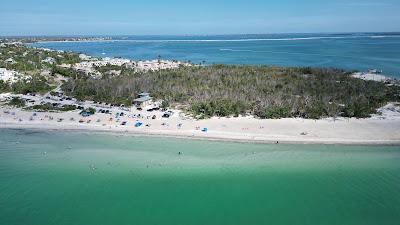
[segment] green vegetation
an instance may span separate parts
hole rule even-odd
[[[95,79],[88,77],[76,79],[71,79],[63,85],[63,90],[81,100],[90,100],[129,105],[139,92],[148,91],[157,99],[163,100],[169,104],[179,104],[199,118],[205,118],[213,116],[234,116],[250,114],[263,118],[274,118],[297,117],[317,119],[317,118],[342,116],[362,118],[367,117],[389,101],[400,101],[400,88],[396,85],[390,86],[380,82],[368,81],[353,78],[345,71],[332,69],[292,68],[257,66],[237,66],[216,65],[212,66],[180,68],[176,70],[166,70],[154,72],[136,73],[132,70],[126,68],[120,76],[102,79]]]
[[[45,93],[51,90],[51,86],[48,84],[46,79],[42,76],[33,76],[32,79],[24,80],[20,80],[17,82],[11,85],[11,88],[13,92],[18,94],[37,93]]]
[[[292,117],[291,112],[290,114],[290,109],[285,107],[271,106],[273,107],[268,108],[264,108],[256,113],[261,118],[266,119],[264,118],[275,119],[283,118]]]
[[[89,107],[91,108],[86,109],[86,111],[93,115],[96,113],[96,109]]]
[[[18,97],[15,97],[11,99],[8,103],[9,106],[13,106],[19,108],[24,107],[25,105],[25,101]]]
[[[191,107],[191,111],[200,116],[200,118],[208,118],[214,116],[227,117],[233,115],[237,117],[238,116],[246,113],[246,104],[242,102],[225,99],[215,99],[217,100],[212,100],[208,102],[207,101],[203,102],[195,102]]]
[[[115,71],[121,70],[121,66],[111,65],[107,65],[105,66],[101,66],[95,67],[95,71],[96,70],[104,74],[105,73],[106,73],[112,70],[117,70]]]
[[[73,111],[77,109],[78,108],[74,105],[71,105],[55,106],[50,103],[45,103],[47,104],[37,105],[36,105],[26,108],[28,110],[32,110],[42,112],[54,112],[61,111],[59,112]]]
[[[13,70],[32,78],[22,79],[15,83],[11,84],[0,81],[0,92],[13,92],[18,94],[35,93],[44,93],[50,90],[52,85],[54,86],[57,84],[52,83],[54,79],[51,77],[41,75],[43,71],[51,71],[53,75],[57,73],[67,77],[70,75],[77,79],[76,73],[62,68],[57,65],[81,62],[79,55],[75,53],[51,51],[40,49],[31,48],[21,45],[8,45],[5,47],[0,48],[0,68],[5,68],[9,70]],[[11,59],[11,61],[7,60]]]
[[[93,115],[96,113],[96,109],[90,107],[86,109],[85,109],[80,112],[80,114],[87,113]]]
[[[86,76],[86,74],[82,73],[80,73],[70,68],[65,68],[55,65],[51,67],[51,72],[53,75],[58,74],[64,77],[67,77],[75,79],[84,79]]]
[[[170,107],[170,104],[168,100],[163,100],[161,106],[161,108],[167,109],[166,108]]]
[[[13,70],[30,75],[39,74],[42,69],[48,69],[55,65],[68,64],[72,64],[77,63],[82,61],[77,53],[64,52],[50,51],[46,51],[41,49],[29,48],[25,46],[21,45],[10,45],[6,47],[0,48],[0,67],[10,69],[8,70]],[[11,59],[15,62],[13,63],[4,62],[8,59]],[[52,59],[49,61],[45,60],[47,59]],[[50,62],[53,61],[53,63]]]
[[[60,111],[73,111],[77,109],[77,106],[75,105],[63,105],[60,109]]]
[[[37,75],[29,79],[20,80],[16,82],[11,84],[0,80],[0,93],[8,92],[12,92],[17,94],[38,93],[45,93],[51,90],[52,87],[48,84],[47,79],[42,76]]]
[[[0,92],[29,93],[44,93],[50,91],[56,84],[55,74],[69,78],[62,87],[66,94],[81,100],[89,100],[98,101],[114,104],[130,106],[138,93],[145,91],[151,93],[154,98],[163,101],[162,107],[177,106],[186,110],[198,118],[206,118],[214,116],[226,117],[244,115],[254,115],[260,118],[278,118],[297,117],[314,119],[339,116],[364,118],[376,113],[376,109],[391,101],[396,102],[400,101],[400,84],[390,85],[380,82],[368,81],[352,78],[348,72],[334,69],[300,68],[292,68],[261,66],[233,66],[221,65],[185,67],[177,69],[143,72],[139,72],[123,66],[113,66],[109,65],[95,68],[104,76],[100,78],[95,78],[69,68],[62,67],[61,64],[72,64],[82,61],[76,53],[49,51],[18,45],[10,45],[0,49],[0,66],[11,70],[15,70],[30,76],[31,78],[11,84],[0,82]],[[122,72],[117,76],[112,76],[110,72],[114,70]],[[52,109],[48,106],[38,106],[45,110]],[[41,75],[43,71],[50,71],[50,75]],[[11,57],[13,62],[5,62]]]
[[[9,92],[11,91],[11,87],[10,84],[1,80],[0,81],[0,93]]]

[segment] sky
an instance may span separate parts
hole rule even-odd
[[[0,36],[21,35],[200,35],[223,34],[258,34],[281,33],[377,32],[393,32],[400,31],[400,0],[246,0],[119,0],[0,0]]]

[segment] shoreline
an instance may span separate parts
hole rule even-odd
[[[147,110],[130,112],[124,111],[125,115],[115,116],[122,110],[115,108],[111,109],[111,114],[99,113],[86,117],[81,116],[78,110],[63,112],[40,112],[4,106],[0,106],[0,129],[52,130],[59,131],[75,131],[91,133],[114,134],[118,135],[159,137],[217,141],[254,143],[267,144],[311,144],[334,145],[400,145],[400,105],[389,104],[378,110],[381,115],[374,115],[370,118],[363,119],[347,118],[328,118],[316,120],[297,118],[275,119],[261,119],[250,116],[231,118],[224,118],[214,117],[202,120],[197,120],[178,110],[174,110],[169,118],[163,118],[163,112],[159,111],[148,112]]]
[[[251,136],[235,133],[230,136],[229,133],[215,134],[203,134],[199,133],[194,135],[187,132],[178,132],[163,130],[150,130],[145,131],[131,130],[127,127],[104,127],[92,125],[73,126],[42,124],[14,123],[0,122],[0,130],[21,130],[44,131],[71,132],[78,132],[86,134],[122,136],[129,137],[169,138],[188,140],[225,142],[234,143],[265,144],[270,145],[274,144],[299,145],[332,145],[355,146],[400,146],[400,140],[389,139],[385,140],[349,139],[327,138],[313,138],[289,136],[278,135],[274,136]]]
[[[113,36],[102,38],[89,38],[85,39],[83,36],[81,40],[76,39],[76,40],[61,40],[41,40],[30,42],[26,42],[30,44],[35,43],[47,43],[68,42],[66,43],[75,42],[83,42],[81,43],[90,42],[121,42],[125,41],[132,42],[231,42],[244,41],[248,42],[257,41],[281,41],[304,40],[333,39],[343,39],[366,38],[376,39],[379,38],[389,38],[398,37],[398,35],[393,35],[391,32],[387,33],[385,32],[380,35],[373,33],[366,32],[364,36],[363,34],[358,32],[354,33],[350,32],[347,34],[359,34],[356,36],[341,36],[340,34],[330,33],[321,33],[282,33],[278,35],[298,35],[300,36],[275,38],[271,37],[261,38],[253,38],[219,39],[163,39],[143,39],[148,35],[135,35],[132,37],[142,37],[142,39],[126,39],[120,37],[131,36],[129,35],[121,35]],[[213,37],[236,36],[241,37],[239,36],[253,35],[257,36],[262,35],[272,35],[270,34],[220,34],[216,35],[178,35],[178,37]],[[176,35],[154,35],[157,37],[176,37]],[[316,35],[314,36],[308,36],[302,37],[305,35]]]

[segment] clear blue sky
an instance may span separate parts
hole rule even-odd
[[[0,0],[0,35],[95,35],[102,34],[107,35],[130,34],[134,35],[153,34],[212,34],[277,33],[327,32],[400,31],[400,0],[278,0],[274,1],[266,0],[142,0],[46,0]]]

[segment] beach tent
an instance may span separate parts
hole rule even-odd
[[[208,132],[208,128],[204,128],[200,131],[204,132]]]
[[[135,127],[139,127],[143,125],[143,123],[139,122],[138,121],[135,125]]]

